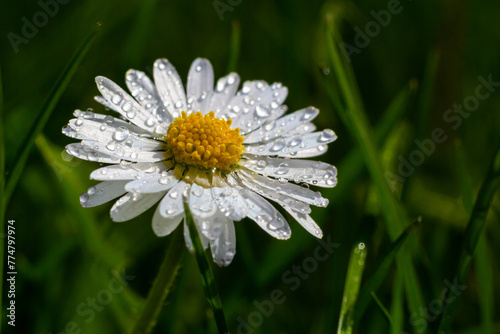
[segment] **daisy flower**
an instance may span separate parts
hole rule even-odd
[[[99,76],[95,79],[101,95],[94,98],[102,105],[119,113],[119,118],[76,109],[73,119],[63,129],[63,134],[82,141],[66,145],[67,152],[77,158],[109,164],[92,172],[89,178],[101,181],[79,197],[83,207],[93,207],[118,198],[109,212],[113,221],[122,222],[136,217],[158,203],[152,222],[154,233],[159,236],[167,236],[184,220],[184,200],[188,203],[205,248],[210,247],[214,261],[220,266],[227,266],[235,256],[236,244],[234,222],[247,217],[254,221],[266,232],[277,239],[289,239],[292,233],[284,217],[268,200],[277,203],[308,231],[318,238],[322,237],[321,229],[309,215],[311,206],[327,207],[328,201],[318,192],[311,190],[309,186],[332,187],[336,186],[336,167],[322,162],[299,159],[318,156],[326,152],[327,144],[337,139],[332,129],[314,132],[316,128],[311,122],[319,113],[318,109],[309,107],[284,115],[287,109],[283,103],[287,95],[287,88],[280,83],[269,84],[264,81],[248,81],[237,91],[240,81],[238,74],[232,73],[219,79],[214,87],[214,73],[209,60],[198,58],[192,64],[188,75],[186,92],[176,69],[165,59],[158,59],[154,65],[154,83],[144,72],[129,70],[126,74],[126,84],[132,96],[109,79]],[[188,249],[193,249],[188,229],[184,221],[184,236]]]

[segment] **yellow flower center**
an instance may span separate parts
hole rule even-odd
[[[233,129],[229,128],[233,120],[223,120],[214,117],[214,112],[212,111],[204,116],[199,112],[188,115],[183,111],[181,115],[174,120],[170,125],[165,139],[177,163],[183,163],[187,165],[205,168],[217,168],[222,171],[226,171],[230,170],[231,166],[238,162],[244,149],[243,144],[244,137],[239,134],[239,128]]]

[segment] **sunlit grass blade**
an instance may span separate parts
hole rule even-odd
[[[240,36],[241,34],[240,29],[240,25],[239,21],[233,19],[232,24],[231,36],[230,49],[229,60],[227,70],[228,74],[230,72],[236,71],[237,66],[239,57],[240,47]]]
[[[389,324],[389,326],[392,322],[391,316],[386,308],[377,296],[375,292],[374,291],[370,291],[370,295],[373,299],[379,308],[382,313],[383,313]]]
[[[492,260],[488,250],[487,239],[484,233],[480,237],[474,257],[477,271],[477,279],[480,284],[477,285],[478,291],[478,296],[480,304],[481,318],[481,331],[485,333],[493,333],[494,295],[490,292],[494,290],[493,279],[493,274],[491,266]],[[474,203],[472,198],[473,190],[469,176],[465,155],[460,140],[455,141],[456,155],[456,163],[462,200],[469,214],[472,212]]]
[[[399,236],[397,240],[392,243],[387,253],[382,256],[380,261],[376,266],[376,270],[370,277],[362,287],[360,293],[357,309],[354,318],[354,322],[357,323],[362,317],[372,299],[369,292],[376,292],[383,283],[387,276],[394,260],[399,251],[413,230],[418,226],[421,221],[421,217],[418,217],[410,226],[405,229],[403,233]]]
[[[184,201],[185,218],[189,229],[189,233],[192,241],[193,247],[201,277],[203,286],[207,299],[212,310],[213,311],[219,333],[229,333],[228,327],[225,319],[219,294],[217,288],[213,273],[210,266],[194,221],[188,204]]]
[[[9,169],[10,176],[7,182],[5,193],[3,198],[4,202],[3,205],[6,206],[9,201],[23,171],[36,137],[42,131],[65,90],[80,64],[90,48],[102,24],[97,23],[90,31],[72,57],[64,69],[51,91],[31,129],[29,131],[21,146],[20,152],[14,160],[13,166]]]
[[[360,243],[355,246],[354,250],[351,255],[348,268],[344,290],[337,334],[350,334],[353,330],[353,316],[360,285],[364,268],[367,250],[364,243]]]
[[[357,142],[370,174],[372,178],[381,203],[382,211],[385,217],[386,228],[391,239],[395,240],[399,234],[409,223],[408,217],[385,179],[384,173],[379,152],[375,144],[373,131],[368,121],[356,82],[352,67],[347,62],[341,48],[341,39],[333,21],[333,15],[328,15],[327,20],[327,47],[335,78],[338,84],[340,99],[345,101],[345,109],[339,109],[338,113],[347,129]],[[423,303],[423,299],[420,286],[409,253],[403,250],[397,259],[398,267],[404,274],[408,303],[411,312],[416,312]]]
[[[500,183],[500,145],[496,151],[490,166],[486,177],[482,184],[476,199],[467,227],[464,234],[464,239],[462,252],[460,256],[456,273],[456,278],[459,284],[465,284],[472,259],[480,237],[486,223],[486,219],[491,203]],[[444,312],[441,319],[439,327],[439,333],[443,334],[449,332],[459,304],[458,301],[459,296],[453,296],[457,299],[452,303],[444,305]],[[454,293],[450,289],[446,298],[451,298],[450,294]]]
[[[155,325],[157,317],[167,296],[170,291],[181,264],[185,250],[185,245],[181,226],[176,229],[172,236],[167,250],[157,276],[149,292],[145,303],[140,313],[137,321],[131,333],[134,334],[146,334],[151,332]]]
[[[413,97],[417,87],[416,82],[412,81],[403,88],[394,98],[389,105],[374,130],[374,136],[377,145],[382,145],[397,122],[407,110],[409,104]],[[364,167],[362,151],[358,148],[354,148],[339,165],[338,169],[342,171],[342,182],[339,183],[329,196],[330,201],[337,204],[339,200],[343,200],[347,198],[344,194],[353,186]],[[336,94],[333,87],[330,82],[325,82],[325,87],[330,98],[334,99]]]

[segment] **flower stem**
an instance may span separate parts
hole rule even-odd
[[[156,323],[156,319],[169,292],[180,266],[185,250],[182,228],[177,228],[172,237],[167,251],[157,276],[150,291],[134,328],[131,333],[136,334],[145,334],[151,332]]]
[[[210,306],[213,312],[219,333],[229,333],[227,325],[223,311],[221,302],[215,282],[214,276],[210,266],[206,255],[199,235],[191,213],[188,204],[184,202],[185,215],[186,222],[189,229],[189,233],[191,238],[202,280],[203,287]]]

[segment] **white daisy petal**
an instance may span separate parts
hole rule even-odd
[[[140,136],[144,138],[152,138],[150,131],[144,129],[129,122],[125,120],[108,115],[101,114],[87,111],[76,110],[73,114],[79,120],[81,120],[77,125],[75,129],[78,131],[78,127],[82,125],[83,120],[88,120],[92,121],[97,122],[106,127],[108,126],[112,126],[115,128],[122,127],[126,127],[129,131],[129,132]]]
[[[319,152],[324,153],[326,150],[327,144],[333,142],[337,137],[335,133],[331,130],[327,129],[320,132],[310,133],[302,135],[298,135],[291,137],[281,138],[281,137],[269,142],[261,144],[255,144],[245,145],[245,152],[249,154],[272,156],[293,157],[302,157],[301,152],[305,153]]]
[[[194,252],[192,241],[192,240],[189,233],[189,229],[187,225],[186,221],[184,221],[184,236],[186,245],[189,251],[192,253]],[[209,245],[209,241],[203,234],[199,233],[200,230],[198,225],[195,219],[195,226],[197,227],[198,233],[204,249],[206,250],[207,249]]]
[[[309,107],[308,108],[302,109],[273,121],[266,124],[245,136],[245,144],[257,143],[259,142],[268,141],[277,137],[290,136],[291,132],[301,126],[303,126],[311,121],[318,115],[319,111],[316,107]]]
[[[296,211],[289,207],[284,206],[284,209],[305,229],[310,233],[316,237],[321,239],[323,237],[323,233],[321,229],[316,223],[309,215],[302,213]]]
[[[268,178],[251,172],[242,168],[236,172],[242,177],[242,179],[247,181],[253,190],[258,190],[262,187],[302,202],[315,206],[326,207],[328,204],[328,199],[322,197],[320,192],[314,192],[307,187],[301,186],[291,183],[282,183],[277,180]]]
[[[287,88],[278,83],[274,83],[269,86],[265,81],[246,81],[242,88],[230,102],[228,106],[229,116],[233,119],[232,128],[239,127],[242,133],[248,133],[259,127],[267,121],[275,119],[280,116],[284,111],[281,107],[287,95]]]
[[[265,231],[272,236],[278,239],[289,239],[291,235],[291,231],[289,226],[285,219],[277,209],[271,204],[269,202],[252,191],[243,189],[239,192],[247,202],[249,209],[247,216],[254,221]]]
[[[126,192],[124,188],[126,183],[127,182],[102,182],[90,187],[87,192],[83,193],[80,197],[80,204],[84,207],[94,207],[103,204],[112,200],[122,195]]]
[[[160,174],[156,173],[140,179],[129,182],[125,187],[125,190],[129,192],[146,193],[154,193],[159,192],[166,191],[170,189],[177,184],[178,180],[173,174],[173,172],[167,172],[165,171]]]
[[[189,206],[193,215],[201,219],[213,216],[218,210],[217,206],[213,199],[210,189],[204,188],[196,184],[191,185],[191,190],[189,198]]]
[[[240,160],[239,164],[259,174],[269,176],[279,179],[293,180],[295,182],[303,182],[317,186],[324,187],[334,187],[337,183],[337,169],[333,166],[326,163],[316,161],[295,159],[274,158],[262,156],[256,156],[246,155]]]
[[[160,212],[160,204],[158,206],[153,217],[152,223],[152,227],[155,234],[160,237],[166,236],[176,229],[177,227],[184,218],[184,214],[183,212],[177,215],[173,216],[169,218],[164,217]]]
[[[303,134],[310,133],[316,131],[317,128],[316,127],[313,123],[305,123],[288,132],[286,136],[289,137],[293,136],[297,134]]]
[[[189,185],[183,181],[179,181],[173,188],[171,188],[162,200],[159,205],[159,211],[162,216],[166,218],[173,218],[179,215],[184,216],[183,193],[188,193],[190,189],[190,185]]]
[[[154,116],[148,112],[124,90],[112,81],[105,77],[99,76],[95,78],[99,90],[103,96],[108,101],[111,108],[119,113],[131,122],[144,129],[153,132],[156,125],[156,121]]]
[[[68,144],[65,148],[67,153],[71,155],[80,159],[102,163],[118,163],[122,160],[120,158],[114,157],[94,150],[87,146],[85,146],[81,143],[74,143]]]
[[[167,59],[157,59],[154,64],[154,78],[158,93],[163,101],[164,106],[173,118],[175,118],[179,116],[182,110],[186,110],[187,105],[186,102],[186,97],[181,79],[174,67]]]
[[[146,111],[155,116],[157,121],[169,123],[174,119],[171,116],[166,110],[154,84],[148,76],[143,72],[130,69],[126,74],[126,84],[132,95],[145,109]]]
[[[80,144],[84,147],[95,153],[111,157],[115,159],[111,163],[119,163],[122,159],[134,162],[154,162],[163,161],[166,159],[164,151],[158,151],[154,152],[144,151],[132,149],[126,145],[119,144],[114,141],[109,141],[108,143],[104,144],[96,140],[83,140]]]
[[[231,73],[226,76],[221,78],[220,78],[215,86],[214,92],[212,96],[210,104],[208,109],[215,112],[215,116],[218,117],[222,110],[224,110],[231,98],[233,98],[237,90],[238,86],[240,82],[240,78],[237,73]]]
[[[212,96],[214,84],[214,72],[211,64],[207,59],[197,58],[192,64],[189,71],[187,82],[187,100],[190,107],[194,112],[199,111],[203,114],[209,113],[209,105]]]
[[[166,145],[160,141],[142,137],[137,134],[130,131],[128,127],[118,125],[114,123],[110,124],[105,124],[87,119],[72,119],[69,123],[70,127],[78,132],[80,137],[87,139],[97,141],[104,146],[111,145],[114,151],[120,146],[122,146],[125,152],[123,153],[130,153],[134,150],[142,150],[151,151],[166,150]],[[103,151],[104,154],[109,152]],[[110,155],[114,155],[111,151]]]
[[[132,193],[128,193],[122,197],[117,200],[111,209],[110,214],[113,221],[118,222],[122,222],[127,221],[134,218],[138,216],[150,208],[160,200],[164,196],[166,192],[157,192],[159,193],[144,194]]]
[[[103,167],[93,171],[90,175],[90,178],[96,180],[129,180],[140,179],[145,177],[150,174],[155,173],[159,173],[167,168],[165,164],[161,162],[157,163],[133,163],[123,161],[119,164]]]
[[[108,109],[114,110],[114,106],[107,100],[104,97],[100,96],[94,96],[94,100],[99,103],[103,105]]]
[[[311,210],[309,206],[306,202],[296,198],[295,196],[291,196],[288,194],[283,193],[281,186],[279,185],[274,188],[261,186],[259,183],[255,182],[253,178],[243,173],[238,173],[242,185],[258,194],[279,204],[282,206],[288,206],[299,212],[307,214],[311,212]]]
[[[236,252],[236,237],[234,225],[233,221],[226,219],[223,224],[222,231],[218,238],[210,243],[212,255],[215,263],[221,267],[229,265],[234,257]]]
[[[238,221],[246,217],[248,212],[248,208],[244,198],[240,194],[241,187],[236,186],[234,187],[228,187],[222,188],[214,187],[211,189],[213,198],[219,209],[225,216],[234,221]]]

